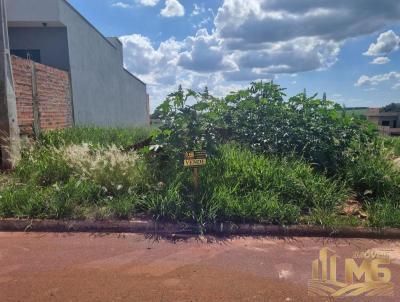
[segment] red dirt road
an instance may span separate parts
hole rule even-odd
[[[131,302],[160,301],[283,301],[334,301],[330,297],[309,297],[307,291],[307,282],[311,277],[311,262],[319,257],[319,250],[323,247],[328,247],[336,251],[338,257],[338,280],[343,281],[344,271],[343,259],[352,257],[354,252],[361,252],[371,249],[386,250],[392,261],[390,268],[394,285],[394,297],[363,297],[345,298],[341,301],[399,301],[400,293],[400,241],[386,241],[355,239],[290,238],[283,239],[265,238],[233,238],[227,239],[205,238],[191,238],[183,241],[157,240],[134,234],[114,234],[110,235],[88,234],[0,233],[0,302],[17,301],[127,301]]]

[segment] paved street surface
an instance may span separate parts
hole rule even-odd
[[[400,301],[400,241],[384,241],[359,239],[283,238],[232,238],[228,239],[204,238],[188,238],[180,240],[150,238],[135,234],[114,234],[110,235],[96,234],[0,233],[0,301],[39,301],[127,301],[131,302],[160,301],[285,301],[334,301],[330,298],[308,296],[307,282],[311,277],[311,262],[319,257],[319,250],[324,247],[329,247],[338,254],[337,281],[344,281],[344,258],[351,258],[355,252],[362,252],[372,248],[389,254],[392,262],[389,266],[394,284],[394,297],[368,297],[344,298],[339,301]]]

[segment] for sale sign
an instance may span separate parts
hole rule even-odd
[[[205,151],[192,151],[188,152],[185,152],[184,157],[184,166],[187,167],[197,167],[206,165],[206,158],[207,156]]]

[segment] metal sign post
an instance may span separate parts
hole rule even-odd
[[[193,168],[193,178],[194,188],[196,192],[198,191],[199,187],[199,167],[206,165],[206,158],[207,156],[205,151],[191,151],[189,152],[185,152],[184,157],[184,166]]]

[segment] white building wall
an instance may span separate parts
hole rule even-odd
[[[64,0],[7,0],[7,9],[10,15],[9,22],[13,26],[25,25],[42,26],[41,22],[50,22],[56,26],[65,26],[67,30],[67,35],[69,54],[69,61],[71,77],[75,124],[80,125],[123,126],[148,124],[148,114],[146,85],[124,69],[121,60],[121,49],[115,40],[108,40]],[[33,8],[32,14],[27,11],[26,7]]]

